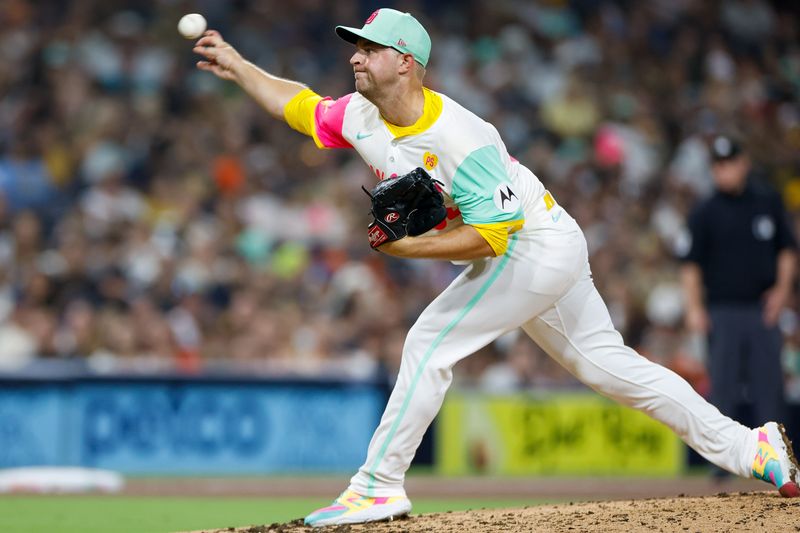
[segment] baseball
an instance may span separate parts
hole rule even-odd
[[[201,14],[195,13],[191,13],[183,16],[178,23],[178,31],[185,39],[196,39],[200,37],[206,29],[207,25],[205,18]]]

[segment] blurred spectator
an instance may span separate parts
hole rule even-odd
[[[566,87],[552,98],[544,102],[541,112],[542,124],[556,134],[563,138],[576,137],[587,137],[593,133],[599,118],[597,105],[587,92],[586,87],[580,79],[574,76],[567,81]]]
[[[40,352],[40,346],[35,335],[24,326],[26,310],[17,307],[17,310],[0,325],[0,342],[3,348],[0,358],[0,370],[4,371],[17,370],[23,368],[35,359]]]
[[[185,6],[179,2],[88,0],[67,3],[12,0],[1,11],[0,118],[0,331],[15,334],[28,357],[88,358],[95,368],[194,372],[199,370],[304,373],[395,371],[402,337],[416,315],[460,270],[449,263],[396,261],[369,252],[364,236],[367,202],[359,187],[375,181],[353,154],[318,151],[305,139],[264,118],[242,94],[195,69],[191,47],[174,29]],[[693,201],[712,192],[711,165],[705,146],[720,127],[742,129],[753,159],[784,194],[796,224],[800,225],[800,27],[796,11],[760,0],[621,2],[442,1],[412,8],[423,19],[436,16],[434,56],[426,80],[497,126],[512,154],[533,170],[586,230],[595,277],[622,334],[665,363],[683,353],[676,326],[647,308],[655,289],[678,282],[673,252],[682,246],[681,225]],[[353,90],[339,74],[352,48],[323,37],[339,21],[366,18],[358,2],[288,4],[269,0],[261,2],[203,2],[206,18],[247,55],[266,68],[338,96]],[[474,366],[459,367],[464,383],[506,388],[572,384],[572,378],[521,341],[485,351]]]

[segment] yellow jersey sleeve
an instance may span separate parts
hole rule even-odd
[[[524,219],[510,221],[486,224],[473,224],[472,226],[476,229],[492,248],[496,256],[501,256],[506,252],[508,245],[508,236],[522,228],[524,224]]]
[[[322,97],[314,92],[307,88],[302,90],[291,99],[284,107],[284,117],[288,125],[293,129],[308,136],[312,137],[318,146],[323,147],[317,136],[315,126],[315,116],[316,108]]]

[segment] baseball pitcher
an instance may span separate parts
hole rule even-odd
[[[775,485],[783,496],[800,496],[797,466],[783,428],[773,421],[753,430],[725,416],[695,392],[682,378],[626,347],[592,281],[585,239],[578,225],[529,169],[510,156],[496,128],[449,98],[423,85],[432,42],[423,26],[410,14],[386,8],[375,11],[360,28],[336,26],[336,34],[356,47],[350,60],[356,91],[337,99],[322,97],[300,83],[272,76],[241,57],[216,31],[206,31],[193,50],[204,58],[196,66],[221,78],[234,81],[273,116],[312,138],[319,148],[354,148],[384,184],[372,192],[374,222],[369,227],[369,243],[381,252],[399,257],[443,259],[466,262],[465,270],[423,312],[407,335],[396,385],[369,446],[366,461],[350,481],[350,486],[329,506],[310,513],[305,522],[312,526],[368,522],[407,514],[412,508],[404,489],[404,475],[426,430],[441,406],[456,363],[510,330],[520,327],[554,359],[599,393],[644,412],[673,429],[686,443],[711,462],[739,476],[760,478]]]

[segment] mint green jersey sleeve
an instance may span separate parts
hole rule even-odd
[[[496,147],[489,145],[472,151],[458,167],[453,178],[451,196],[461,212],[464,222],[468,224],[489,224],[523,219],[524,215],[519,197],[510,184],[510,179]]]

